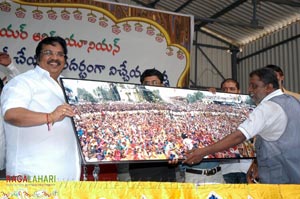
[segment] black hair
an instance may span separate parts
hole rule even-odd
[[[265,67],[263,68],[262,68],[252,71],[249,76],[252,77],[255,75],[259,77],[259,78],[265,85],[270,84],[272,84],[274,89],[279,89],[279,83],[276,74],[274,70],[266,67]]]
[[[264,67],[272,69],[273,71],[277,72],[282,76],[284,76],[284,74],[282,70],[279,66],[271,64],[269,65],[267,65]]]
[[[154,68],[152,69],[146,69],[142,74],[140,77],[140,81],[142,85],[143,83],[145,78],[151,76],[157,76],[158,78],[161,82],[162,84],[163,82],[163,74],[159,71]]]
[[[225,78],[221,84],[221,88],[222,88],[224,83],[227,82],[234,82],[238,90],[240,89],[240,86],[238,81],[234,79],[230,78],[227,78],[226,80]]]
[[[55,43],[59,43],[62,46],[64,54],[65,54],[65,61],[67,58],[67,53],[68,53],[66,41],[62,38],[58,36],[54,36],[56,37],[47,37],[39,42],[36,48],[35,53],[35,58],[38,63],[40,59],[40,55],[43,48],[43,45],[53,45],[54,47]]]

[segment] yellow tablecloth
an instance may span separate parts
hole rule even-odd
[[[300,185],[286,185],[246,184],[232,184],[202,185],[198,186],[188,183],[170,183],[148,182],[121,182],[109,181],[87,182],[66,182],[44,183],[24,183],[0,181],[0,198],[16,198],[20,199],[31,198],[49,198],[62,199],[66,198],[79,199],[85,198],[92,199],[116,199],[120,198],[141,199],[165,199],[169,198],[174,199],[182,199],[180,198],[195,199],[201,198],[210,199],[243,199],[260,199],[264,198],[277,199],[287,198],[300,199]]]

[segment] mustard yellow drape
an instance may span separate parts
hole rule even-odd
[[[257,199],[268,198],[272,199],[293,198],[293,199],[300,198],[300,185],[278,185],[256,184],[230,184],[202,185],[198,186],[188,183],[175,183],[143,182],[123,182],[109,181],[87,182],[67,182],[43,183],[24,183],[0,181],[0,198],[7,198],[12,199],[16,198],[20,199],[31,198],[42,198],[65,199],[65,198],[80,199],[84,198],[91,199],[117,199],[121,198],[140,199],[169,199],[181,199],[185,198],[190,199],[196,199],[200,198],[211,199],[240,199]]]

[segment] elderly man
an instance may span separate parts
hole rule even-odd
[[[80,174],[80,160],[78,148],[70,117],[74,116],[72,108],[65,101],[62,89],[59,83],[60,75],[66,63],[67,57],[67,49],[65,40],[60,37],[48,37],[39,42],[37,47],[35,56],[38,65],[35,68],[15,77],[6,84],[3,90],[1,98],[1,103],[2,113],[4,117],[4,125],[6,138],[7,154],[6,171],[8,176],[13,176],[20,175],[30,177],[35,177],[50,178],[54,181],[79,180]]]
[[[256,148],[258,167],[258,171],[260,182],[272,184],[295,183],[300,183],[300,172],[299,167],[300,157],[299,153],[294,152],[300,149],[300,138],[299,131],[300,125],[299,121],[300,115],[300,102],[295,98],[285,94],[281,90],[276,75],[273,70],[266,68],[261,68],[250,73],[249,92],[251,97],[257,106],[245,121],[239,126],[237,130],[218,142],[205,148],[200,148],[187,152],[187,159],[182,162],[192,165],[201,161],[204,156],[221,151],[238,144],[246,140],[256,136]]]

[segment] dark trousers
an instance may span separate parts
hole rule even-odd
[[[170,165],[166,162],[158,162],[152,163],[131,163],[129,166],[129,171],[131,179],[131,181],[147,181],[166,182],[176,182],[176,178],[175,167],[171,165]]]
[[[242,172],[238,172],[234,173],[230,173],[223,175],[223,177],[226,183],[231,184],[238,184],[247,183],[246,174]]]

